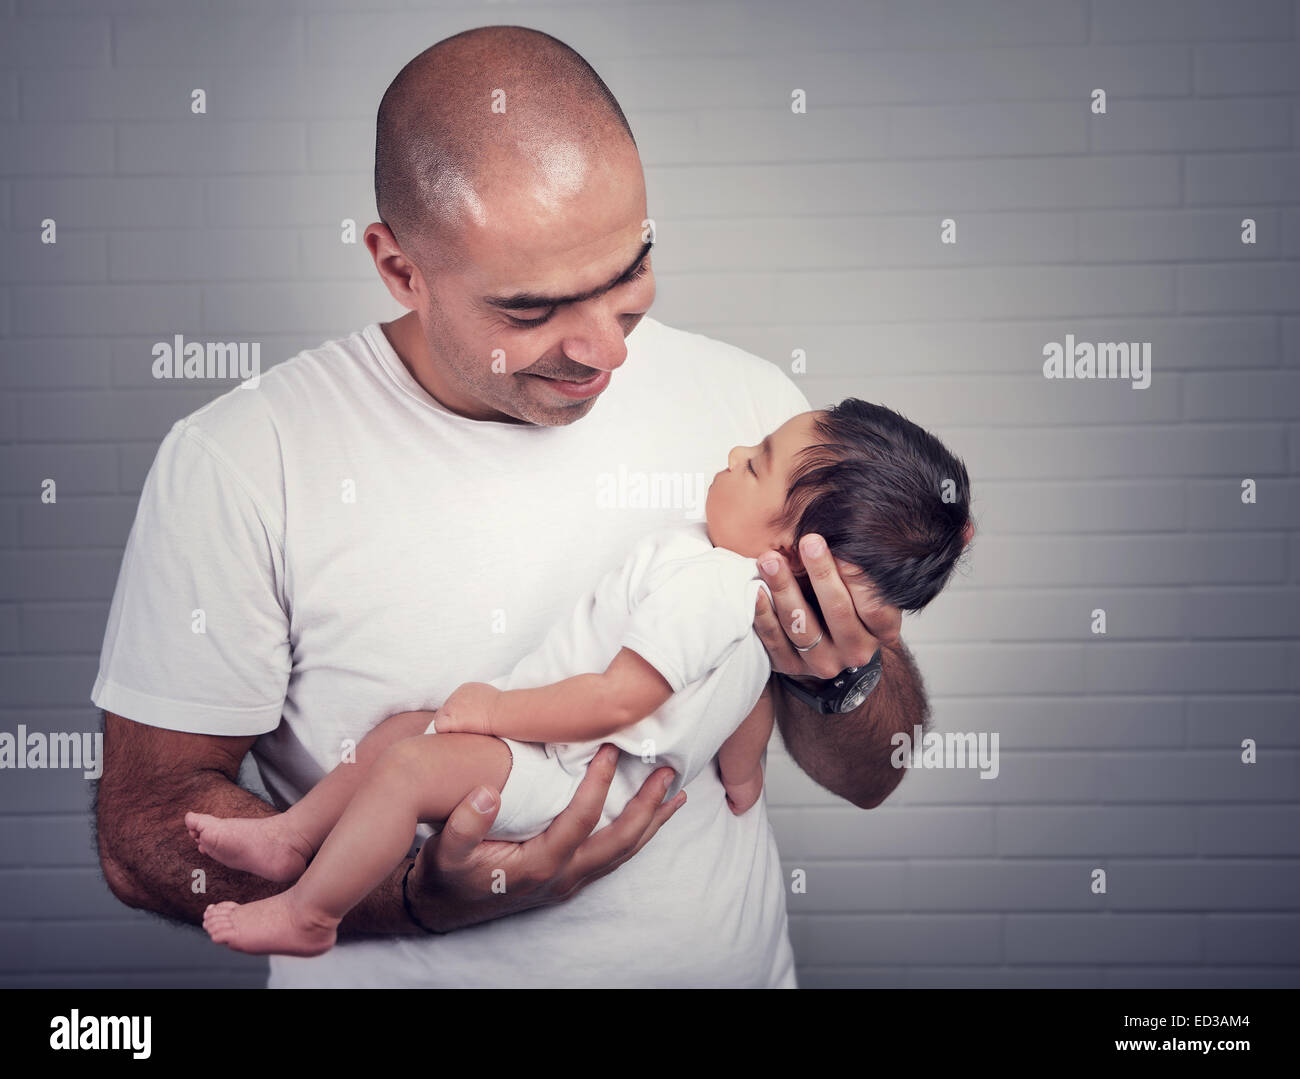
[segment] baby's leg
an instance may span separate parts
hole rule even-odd
[[[451,733],[409,737],[390,747],[373,766],[321,848],[297,883],[282,894],[249,904],[226,902],[207,907],[203,924],[213,940],[239,951],[261,954],[317,955],[332,947],[340,919],[387,877],[408,851],[417,823],[444,821],[469,792],[480,784],[501,790],[511,769],[511,754],[505,743],[491,736]]]
[[[395,714],[378,724],[357,745],[355,762],[341,762],[298,801],[283,813],[257,818],[222,818],[200,813],[186,813],[185,822],[200,851],[225,865],[277,882],[296,881],[339,818],[370,768],[392,744],[424,732],[435,712],[418,711]]]

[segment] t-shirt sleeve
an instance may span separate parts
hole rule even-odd
[[[752,608],[746,613],[743,600],[723,567],[709,559],[687,558],[665,562],[647,573],[620,644],[638,653],[661,673],[675,693],[706,674],[723,660],[730,649],[752,629]]]
[[[280,720],[291,664],[289,625],[283,594],[284,558],[278,530],[266,524],[271,517],[237,469],[202,432],[181,420],[163,440],[147,476],[121,564],[91,698],[94,705],[140,723],[181,731],[222,735],[256,735],[275,729]]]

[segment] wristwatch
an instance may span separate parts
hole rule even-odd
[[[862,666],[848,667],[833,679],[826,680],[809,689],[791,677],[779,672],[778,675],[787,691],[821,714],[842,714],[856,710],[878,684],[882,671],[880,652],[879,648],[871,659]]]

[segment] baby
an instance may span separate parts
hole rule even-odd
[[[489,836],[519,841],[537,835],[566,807],[600,745],[610,741],[624,752],[601,822],[612,820],[653,770],[669,764],[677,776],[668,798],[716,761],[730,812],[744,814],[762,795],[764,757],[773,726],[767,652],[752,627],[759,587],[756,558],[770,548],[786,557],[812,609],[821,614],[798,554],[798,538],[813,531],[825,538],[831,553],[866,572],[886,602],[905,610],[921,610],[943,588],[973,531],[966,467],[934,437],[890,409],[850,398],[829,409],[796,415],[756,446],[734,448],[706,494],[705,521],[657,530],[640,541],[622,566],[612,571],[504,678],[463,684],[434,712],[400,712],[374,727],[356,748],[356,760],[340,764],[283,814],[247,819],[186,813],[185,822],[203,854],[276,882],[297,882],[278,896],[247,904],[222,902],[207,907],[203,924],[213,940],[243,952],[315,956],[333,947],[341,918],[386,878],[408,853],[418,823],[439,824],[479,784],[501,791],[501,806]]]

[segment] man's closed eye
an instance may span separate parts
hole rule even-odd
[[[506,317],[509,322],[519,328],[531,328],[539,326],[550,320],[558,308],[551,308],[545,315],[532,319],[523,319],[507,314]],[[635,270],[628,274],[613,287],[625,284],[645,276],[649,269],[646,259],[644,257]]]

